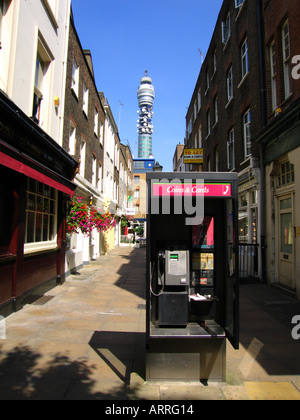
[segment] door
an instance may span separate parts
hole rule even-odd
[[[225,297],[224,301],[225,303],[224,307],[225,313],[225,323],[224,328],[228,339],[236,350],[239,348],[239,275],[238,252],[237,225],[238,227],[237,218],[237,202],[232,199],[227,199],[225,208],[226,210],[226,214],[224,220],[224,226],[226,230],[226,237],[225,235],[226,243],[226,262],[225,260],[226,268],[224,275],[226,271],[225,285],[224,289]]]
[[[293,221],[294,217],[293,212],[293,198],[292,194],[290,194],[279,198],[279,236],[278,247],[279,245],[278,253],[279,257],[278,262],[278,279],[279,283],[285,286],[293,289],[295,288],[294,273],[294,242]]]

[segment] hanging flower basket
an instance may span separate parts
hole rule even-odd
[[[111,229],[116,225],[116,221],[114,217],[108,212],[104,214],[99,213],[94,206],[91,206],[90,211],[90,218],[92,226],[100,232],[105,232]]]
[[[113,216],[109,213],[102,214],[93,206],[88,206],[82,197],[75,197],[73,200],[66,218],[66,221],[69,233],[77,233],[81,232],[85,235],[89,236],[93,229],[97,229],[98,232],[111,230],[116,225],[116,221]]]
[[[70,233],[77,233],[81,232],[84,234],[90,234],[92,228],[90,224],[89,215],[89,210],[88,206],[84,201],[82,197],[74,197],[68,213],[66,219],[67,226]]]

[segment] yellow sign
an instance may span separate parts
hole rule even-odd
[[[187,164],[202,164],[203,162],[203,149],[185,149],[184,152],[184,163]]]

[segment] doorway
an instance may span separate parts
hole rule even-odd
[[[278,198],[278,222],[279,224],[278,229],[279,235],[278,248],[278,282],[284,286],[295,290],[294,265],[294,239],[293,222],[294,218],[293,209],[293,194],[288,194]]]

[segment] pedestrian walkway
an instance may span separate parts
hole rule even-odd
[[[262,285],[241,285],[241,349],[235,352],[228,343],[227,350],[227,383],[209,384],[205,386],[200,383],[149,383],[144,381],[145,361],[145,282],[146,260],[145,248],[118,248],[84,268],[77,274],[69,276],[64,284],[53,289],[40,299],[27,305],[20,311],[6,318],[6,340],[0,340],[0,400],[28,399],[41,400],[190,400],[300,399],[300,340],[293,340],[291,336],[291,315],[300,315],[300,303],[273,288]]]

